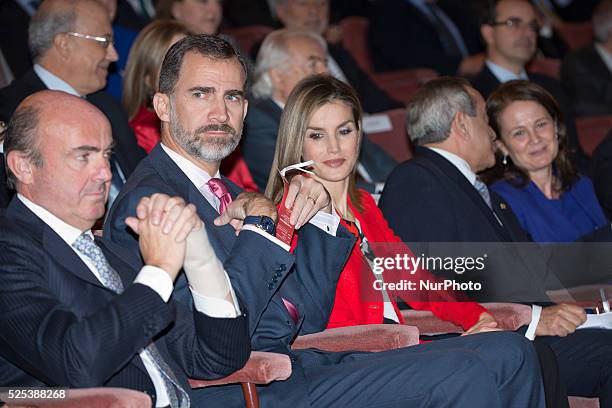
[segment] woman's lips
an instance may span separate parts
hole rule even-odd
[[[342,166],[346,160],[341,158],[337,159],[332,159],[324,161],[323,163],[330,167],[332,167],[334,168]]]

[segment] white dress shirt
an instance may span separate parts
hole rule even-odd
[[[526,72],[523,68],[518,76],[513,72],[489,60],[485,60],[485,64],[501,84],[513,80],[529,80]]]
[[[594,47],[596,51],[602,59],[604,63],[607,67],[611,74],[612,74],[612,54],[604,48],[601,44],[597,43],[595,43]]]
[[[430,149],[444,157],[446,159],[461,172],[473,186],[477,177],[467,162],[459,156],[445,150],[438,148],[429,147]],[[537,305],[532,305],[532,318],[524,337],[534,340],[537,326],[539,322],[542,308]],[[502,223],[498,218],[498,222]],[[496,217],[498,216],[493,212]]]

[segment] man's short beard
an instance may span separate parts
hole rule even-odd
[[[192,134],[182,127],[175,111],[173,105],[170,110],[170,129],[171,135],[178,144],[191,156],[197,159],[208,162],[218,162],[230,155],[236,148],[240,142],[241,132],[238,132],[228,124],[213,124],[198,128]],[[231,137],[217,140],[204,140],[199,136],[207,131],[222,131],[227,133]]]

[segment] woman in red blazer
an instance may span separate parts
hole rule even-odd
[[[369,193],[355,188],[355,172],[362,133],[360,128],[362,112],[358,98],[351,86],[324,74],[305,78],[294,89],[284,109],[280,125],[275,157],[265,194],[279,204],[283,191],[283,183],[276,170],[300,162],[313,160],[312,169],[315,178],[323,184],[329,193],[336,212],[340,217],[340,223],[356,235],[357,242],[337,284],[335,303],[327,327],[336,327],[391,322],[404,323],[394,298],[399,296],[414,309],[431,311],[440,318],[462,326],[469,334],[484,331],[498,330],[496,321],[483,307],[473,302],[458,302],[455,294],[447,292],[379,291],[381,282],[399,282],[404,279],[416,282],[422,280],[437,281],[434,277],[420,268],[412,275],[407,271],[387,268],[382,275],[375,275],[374,271],[378,270],[374,258],[393,257],[398,254],[412,256],[411,252],[391,230]],[[387,243],[384,245],[375,245],[369,243]],[[378,288],[373,286],[378,280]]]

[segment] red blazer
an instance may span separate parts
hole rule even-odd
[[[354,247],[351,255],[341,274],[337,285],[335,301],[328,324],[328,328],[369,324],[383,324],[383,304],[381,292],[374,290],[372,284],[375,278],[357,243]],[[375,256],[394,256],[400,251],[412,257],[410,249],[401,243],[401,239],[393,233],[370,194],[363,190],[359,190],[364,212],[359,213],[349,200],[349,206],[360,224],[363,234],[370,243],[395,243],[386,255],[382,246],[374,245]],[[439,302],[435,301],[412,301],[404,295],[403,300],[415,310],[429,310],[440,319],[453,322],[467,329],[476,323],[481,313],[487,310],[475,302],[452,302],[457,297],[450,293],[445,293],[436,299],[451,300]],[[383,275],[385,282],[397,282],[404,274],[406,278],[414,279],[414,277],[435,279],[425,271],[421,270],[411,277],[405,272],[387,270]],[[396,312],[400,319],[400,324],[404,322],[391,293],[390,293]]]
[[[160,123],[156,113],[143,106],[129,123],[136,136],[138,145],[142,147],[148,153],[160,142]],[[259,191],[245,162],[239,150],[237,148],[232,154],[223,160],[221,167],[221,173],[246,191]]]

